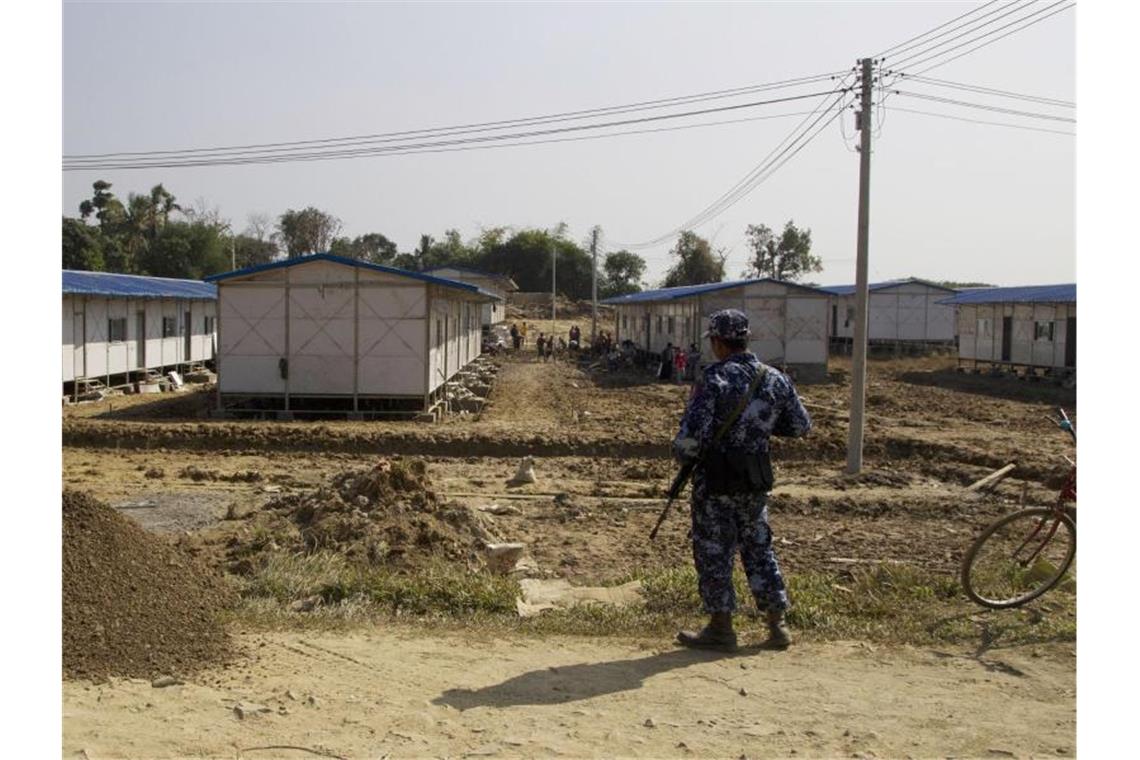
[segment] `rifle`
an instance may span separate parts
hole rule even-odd
[[[650,541],[654,540],[659,530],[669,513],[673,503],[683,490],[693,471],[703,458],[703,450],[690,461],[683,464],[674,478],[667,494],[667,502],[649,536]],[[762,363],[757,374],[744,397],[732,413],[722,424],[706,447],[712,449],[735,423],[751,401],[755,393],[768,370],[768,366]]]

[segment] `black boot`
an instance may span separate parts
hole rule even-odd
[[[785,623],[785,615],[783,610],[771,611],[766,613],[766,617],[769,633],[768,639],[761,645],[765,648],[772,649],[785,649],[789,647],[791,643],[791,638],[790,633]]]
[[[678,632],[677,640],[681,645],[692,648],[711,649],[726,651],[736,650],[737,640],[732,624],[732,613],[725,612],[723,613],[713,613],[708,624],[698,633],[687,631]]]

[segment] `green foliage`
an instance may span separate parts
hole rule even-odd
[[[230,257],[229,242],[217,227],[199,222],[169,222],[160,231],[157,238],[142,250],[138,260],[138,273],[152,276],[191,279],[201,279],[207,276],[230,270]]]
[[[667,273],[663,286],[670,287],[718,282],[723,281],[725,273],[725,255],[712,252],[709,242],[689,230],[682,232],[676,244],[669,254],[678,260]]]
[[[306,255],[327,252],[341,227],[340,219],[327,212],[310,206],[300,210],[289,209],[279,217],[277,227],[279,237],[289,259]]]
[[[380,233],[369,233],[352,239],[344,237],[334,239],[329,248],[329,253],[348,258],[357,259],[371,263],[385,265],[391,265],[398,253],[396,244]]]
[[[263,240],[243,234],[232,238],[234,266],[239,269],[270,263],[277,257],[278,251],[276,244],[269,240]]]
[[[753,253],[747,275],[753,277],[764,277],[788,281],[796,281],[806,273],[823,271],[821,258],[811,255],[811,229],[798,229],[790,219],[778,238],[766,225],[749,225],[745,233]]]
[[[603,264],[603,271],[600,278],[599,289],[601,297],[608,298],[638,292],[642,289],[640,283],[646,268],[646,262],[642,257],[625,250],[606,254]]]
[[[64,269],[91,271],[105,271],[104,242],[99,228],[91,226],[78,219],[62,217],[62,265]]]

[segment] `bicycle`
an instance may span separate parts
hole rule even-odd
[[[1005,516],[986,527],[967,551],[962,563],[961,582],[967,596],[980,605],[995,609],[1002,609],[1020,606],[1044,594],[1065,579],[1074,561],[1076,549],[1076,463],[1066,457],[1071,467],[1054,503],[1047,507],[1029,507]],[[1058,408],[1059,418],[1045,417],[1076,440],[1076,432],[1064,409]]]

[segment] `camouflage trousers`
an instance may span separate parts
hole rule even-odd
[[[692,527],[691,534],[695,567],[698,574],[698,586],[706,614],[732,612],[736,609],[736,596],[732,581],[736,553],[739,549],[749,587],[761,612],[785,610],[788,605],[786,587],[773,550],[766,503],[767,494],[762,493],[709,496],[692,499]]]

